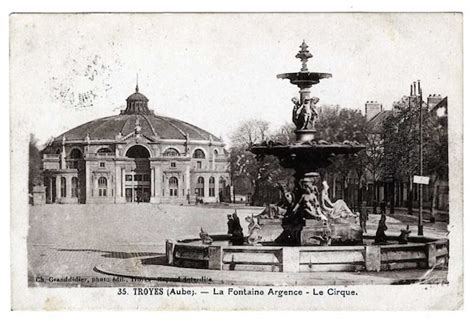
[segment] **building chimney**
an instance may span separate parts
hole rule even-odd
[[[369,120],[370,120],[380,113],[383,109],[382,104],[377,102],[378,101],[367,101],[365,105],[365,111],[366,119]]]
[[[443,97],[439,94],[431,94],[427,97],[427,101],[428,109],[431,110],[440,102],[442,101]]]

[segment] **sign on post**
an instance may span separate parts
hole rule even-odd
[[[413,181],[414,183],[419,184],[428,185],[429,183],[429,179],[431,178],[424,176],[416,176],[415,174]]]

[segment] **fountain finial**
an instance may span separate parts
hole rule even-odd
[[[304,39],[302,43],[299,47],[301,48],[300,50],[295,57],[300,59],[302,63],[302,65],[301,72],[305,72],[308,71],[307,65],[307,61],[311,58],[313,57],[313,56],[308,49],[308,45],[304,42],[306,41]]]

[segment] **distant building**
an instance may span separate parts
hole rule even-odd
[[[55,138],[47,146],[43,151],[43,168],[46,199],[46,203],[128,203],[135,202],[172,203],[217,202],[230,200],[230,176],[228,170],[228,154],[221,139],[202,129],[186,122],[158,115],[148,108],[148,98],[140,93],[137,85],[135,92],[126,99],[127,107],[117,115],[94,120],[74,128]]]
[[[365,104],[365,115],[368,121],[369,120],[370,120],[383,111],[383,107],[381,103],[379,103],[376,101],[367,101]]]
[[[443,97],[439,94],[430,94],[429,96],[428,94],[427,100],[428,110],[431,111],[436,110],[438,105],[442,106],[444,105],[447,107],[447,97]],[[444,101],[442,100],[446,101],[446,103],[444,104],[440,102]]]

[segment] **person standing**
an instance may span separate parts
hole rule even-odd
[[[227,217],[228,221],[227,222],[228,231],[227,234],[233,235],[232,234],[234,230],[234,223],[233,219],[232,214],[228,214]]]
[[[367,205],[366,201],[363,201],[361,207],[360,206],[359,219],[361,228],[363,232],[363,233],[367,233],[366,224],[368,220],[368,216]]]
[[[386,204],[384,200],[383,199],[380,203],[380,213],[385,215],[386,213]]]

